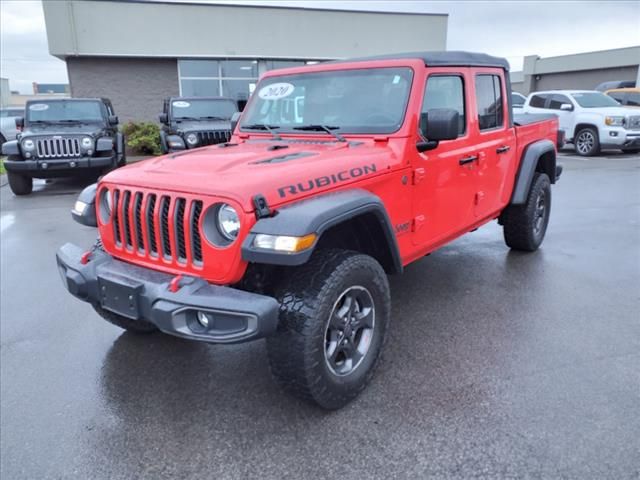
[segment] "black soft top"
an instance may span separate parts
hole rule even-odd
[[[486,54],[462,51],[428,51],[426,52],[414,52],[390,54],[341,60],[331,63],[339,63],[359,61],[387,60],[400,59],[419,59],[423,60],[426,66],[431,66],[486,67],[496,67],[509,71],[509,62],[504,58],[491,56]]]

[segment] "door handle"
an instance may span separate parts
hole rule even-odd
[[[499,154],[508,152],[510,150],[510,146],[502,146],[496,149],[496,153],[498,153]]]
[[[459,160],[459,164],[461,165],[465,165],[478,160],[478,156],[476,155],[472,155],[474,156],[470,156],[462,158]]]

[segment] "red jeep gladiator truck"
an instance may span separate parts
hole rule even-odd
[[[327,409],[338,409],[357,396],[371,379],[390,325],[391,305],[387,274],[400,274],[404,267],[466,233],[496,219],[503,226],[505,243],[514,250],[535,251],[543,241],[549,220],[551,189],[562,171],[555,158],[560,138],[556,116],[512,116],[508,63],[504,59],[468,52],[427,52],[355,59],[268,72],[261,78],[229,142],[162,156],[115,170],[81,193],[71,213],[79,223],[97,227],[99,239],[89,251],[69,243],[58,249],[57,262],[65,287],[76,297],[90,303],[105,320],[138,334],[160,331],[188,339],[213,343],[238,343],[266,337],[271,373],[287,391]]]

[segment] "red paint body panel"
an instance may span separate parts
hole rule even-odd
[[[151,255],[152,233],[159,249],[163,240],[159,227],[152,232],[142,227],[143,245],[139,248],[134,230],[131,248],[116,241],[112,219],[106,225],[99,220],[99,231],[106,251],[120,259],[146,267],[175,274],[197,275],[215,284],[234,284],[243,278],[247,265],[241,258],[241,243],[256,222],[252,200],[256,194],[263,195],[272,210],[323,193],[353,188],[366,189],[380,197],[396,230],[402,263],[406,265],[461,235],[497,217],[510,200],[522,154],[528,144],[546,137],[556,144],[557,120],[547,120],[521,127],[503,127],[483,132],[478,130],[474,83],[475,74],[494,73],[503,78],[504,71],[496,68],[425,67],[423,60],[404,59],[318,65],[268,72],[265,77],[317,71],[403,66],[413,68],[414,77],[404,122],[397,132],[387,135],[344,135],[351,143],[331,142],[332,138],[323,133],[282,134],[285,140],[299,139],[307,142],[288,142],[286,149],[270,151],[266,147],[279,143],[266,133],[236,132],[231,141],[238,146],[223,148],[211,146],[155,158],[118,169],[106,175],[100,183],[99,192],[106,188],[131,192],[131,200],[139,193],[143,198],[142,211],[147,207],[151,195],[170,198],[168,225],[174,225],[178,214],[177,199],[184,199],[185,207],[182,225],[186,244],[186,259],[178,260],[175,249],[180,242],[180,231],[169,228],[169,242],[173,249],[173,258]],[[437,149],[418,153],[415,146],[419,139],[418,124],[427,76],[445,73],[461,75],[464,79],[467,128],[464,135],[455,140],[441,142]],[[202,201],[202,212],[198,226],[201,231],[204,214],[209,206],[222,202],[232,205],[240,213],[241,229],[238,239],[227,247],[218,247],[209,243],[201,232],[201,262],[196,261],[189,218],[194,211],[195,201]],[[127,214],[130,227],[143,218],[131,209],[119,212],[122,219]],[[461,167],[458,160],[469,155],[478,155],[478,161]],[[269,164],[271,159],[300,153],[297,159]],[[156,201],[152,217],[161,223],[161,201]],[[496,154],[496,148],[509,146],[508,153]],[[121,240],[126,235],[122,220],[119,226]],[[503,100],[508,93],[502,80]]]

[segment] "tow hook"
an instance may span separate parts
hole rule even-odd
[[[170,292],[175,293],[179,290],[181,286],[180,283],[183,279],[183,276],[184,275],[180,274],[176,276],[170,281],[168,288]]]
[[[85,265],[88,263],[93,252],[92,250],[86,252],[81,256],[80,263],[84,265]]]

